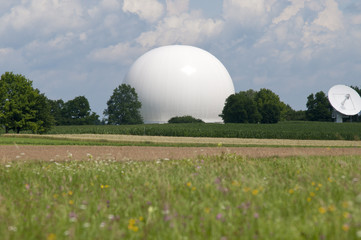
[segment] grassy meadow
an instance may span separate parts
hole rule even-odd
[[[354,239],[361,238],[361,156],[347,157],[299,157],[252,159],[225,154],[217,157],[203,157],[173,161],[168,159],[138,162],[116,162],[107,159],[97,160],[90,155],[88,161],[79,161],[72,159],[62,162],[32,162],[17,161],[0,163],[0,239],[209,239]]]

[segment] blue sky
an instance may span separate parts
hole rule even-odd
[[[221,60],[231,75],[237,92],[252,89],[268,88],[278,94],[282,100],[296,110],[306,109],[307,95],[321,91],[327,92],[330,87],[336,84],[352,85],[361,87],[361,1],[357,0],[112,0],[0,0],[0,72],[10,71],[24,75],[33,81],[33,85],[51,99],[62,99],[66,101],[82,95],[88,97],[92,110],[101,115],[114,88],[121,84],[131,64],[141,55],[152,48],[172,44],[187,44],[205,49]]]

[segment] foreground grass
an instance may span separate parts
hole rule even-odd
[[[0,239],[196,239],[350,239],[361,238],[361,187],[360,183],[361,163],[361,156],[351,157],[311,157],[248,159],[232,155],[226,155],[174,161],[165,159],[157,161],[133,162],[94,161],[89,154],[89,161],[43,162],[5,162],[0,164]]]

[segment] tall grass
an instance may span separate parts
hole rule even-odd
[[[193,239],[353,239],[361,237],[361,157],[308,157],[249,159],[233,155],[224,155],[213,157],[202,157],[175,161],[166,159],[155,161],[133,162],[116,162],[106,159],[96,160],[89,155],[89,161],[75,161],[69,153],[69,161],[61,162],[5,162],[0,165],[0,239]]]

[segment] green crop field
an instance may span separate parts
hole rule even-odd
[[[276,124],[154,124],[132,125],[119,125],[121,126],[109,125],[79,126],[55,126],[48,134],[113,134],[136,135],[163,136],[207,137],[240,138],[286,139],[327,140],[361,140],[361,123],[348,123],[338,124],[330,122],[281,122]]]
[[[232,155],[222,155],[215,157],[201,157],[196,159],[147,161],[143,162],[128,162],[98,161],[93,160],[83,161],[70,160],[63,162],[27,162],[17,161],[0,163],[0,239],[207,239],[354,239],[361,238],[361,157],[306,157],[250,159]]]

